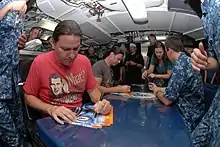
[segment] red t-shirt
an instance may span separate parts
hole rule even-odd
[[[82,55],[78,54],[75,60],[72,65],[73,66],[67,67],[63,66],[60,62],[57,61],[54,50],[50,52],[46,53],[40,55],[35,58],[32,64],[27,78],[25,84],[24,89],[27,94],[35,96],[41,99],[43,102],[48,103],[55,105],[68,107],[69,108],[73,108],[82,104],[82,95],[85,91],[94,89],[96,86],[96,81],[93,75],[92,68],[90,62],[88,58]]]

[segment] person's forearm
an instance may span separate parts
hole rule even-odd
[[[125,67],[121,67],[120,70],[120,78],[122,78],[123,74],[123,68]]]
[[[148,66],[150,61],[149,58],[150,57],[147,57],[146,66]]]
[[[100,91],[103,93],[108,93],[121,92],[119,88],[117,87],[119,86],[111,87],[107,87],[109,88],[102,86],[100,86]]]
[[[1,9],[0,12],[0,21],[1,21],[3,17],[4,17],[7,12],[8,14],[8,10],[9,12],[11,8],[11,3],[8,4]]]
[[[136,64],[137,67],[142,68],[143,68],[143,65],[139,64]]]
[[[219,63],[215,58],[209,57],[208,60],[208,64],[206,69],[209,70],[218,69],[219,67]]]
[[[155,74],[156,76],[156,78],[161,79],[169,79],[171,75],[172,74]]]
[[[151,74],[152,72],[153,74],[153,71],[149,69],[147,70],[145,71],[147,71],[147,75]]]
[[[50,110],[53,106],[54,105],[48,104],[42,101],[38,98],[32,95],[25,94],[25,100],[27,104],[27,105],[40,111],[42,111],[49,114],[49,108]]]
[[[156,97],[158,97],[158,98],[161,102],[167,106],[172,104],[172,102],[166,98],[164,96],[164,92],[162,90],[158,90],[160,91],[156,92]]]
[[[95,89],[87,91],[90,97],[92,102],[95,103],[99,101],[101,96],[101,92],[100,92],[99,88],[95,88]]]

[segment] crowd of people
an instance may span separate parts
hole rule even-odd
[[[145,65],[143,57],[138,49],[136,44],[130,43],[128,53],[116,46],[108,49],[105,57],[102,61],[96,56],[94,48],[90,46],[88,58],[86,56],[79,54],[82,32],[79,25],[74,20],[65,20],[60,22],[56,27],[51,38],[47,38],[51,45],[52,51],[40,55],[35,58],[30,68],[24,87],[26,103],[31,107],[40,111],[42,116],[52,116],[59,124],[70,123],[76,119],[76,114],[73,110],[77,107],[82,105],[83,94],[87,92],[91,100],[94,104],[94,111],[103,114],[107,114],[111,111],[112,107],[108,100],[102,98],[104,93],[121,92],[130,92],[130,84],[142,84],[144,79],[150,81],[149,87],[160,101],[166,105],[176,105],[187,127],[194,146],[197,147],[219,147],[220,143],[219,139],[220,135],[220,101],[219,97],[220,91],[218,90],[213,101],[207,112],[205,112],[203,79],[200,73],[201,70],[211,70],[219,68],[220,52],[219,53],[220,41],[220,1],[212,0],[201,0],[202,11],[203,13],[202,19],[206,36],[208,37],[208,51],[205,51],[203,44],[201,42],[198,48],[194,49],[190,57],[184,53],[184,47],[182,42],[177,36],[169,36],[164,43],[157,41],[154,33],[148,36],[151,44],[148,50],[148,57],[146,65],[147,69],[143,71]],[[0,48],[0,82],[1,86],[0,95],[0,146],[24,146],[26,137],[21,100],[19,96],[18,86],[19,76],[19,54],[18,49],[23,49],[27,41],[36,38],[39,30],[37,28],[33,28],[28,39],[25,34],[22,34],[22,28],[18,24],[23,20],[18,18],[25,14],[27,7],[26,0],[14,1],[4,0],[0,2],[0,21],[0,37],[1,41]],[[111,67],[120,65],[120,74],[124,68],[125,74],[124,83],[118,83],[114,81],[114,72]],[[123,79],[121,73],[119,79]]]

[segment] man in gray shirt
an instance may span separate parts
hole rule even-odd
[[[125,85],[121,86],[122,85],[116,86],[114,86],[113,73],[111,66],[114,66],[120,63],[123,58],[124,54],[124,53],[120,48],[115,46],[116,47],[111,48],[106,54],[106,58],[97,62],[93,65],[93,72],[98,84],[100,85],[100,89],[102,93],[106,93],[121,92],[130,92],[130,86]]]

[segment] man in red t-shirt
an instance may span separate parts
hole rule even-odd
[[[111,111],[112,107],[108,101],[106,100],[99,101],[101,94],[97,86],[96,81],[93,75],[91,66],[90,62],[87,57],[82,55],[78,54],[80,47],[81,31],[79,25],[74,21],[70,20],[66,20],[59,23],[55,29],[53,34],[54,44],[55,50],[47,53],[42,54],[36,57],[33,62],[31,67],[24,87],[25,93],[25,98],[28,105],[52,116],[57,122],[63,124],[65,120],[66,122],[70,123],[76,119],[76,115],[71,109],[82,105],[82,94],[86,91],[90,94],[91,100],[95,103],[94,110],[99,113],[106,114]]]

